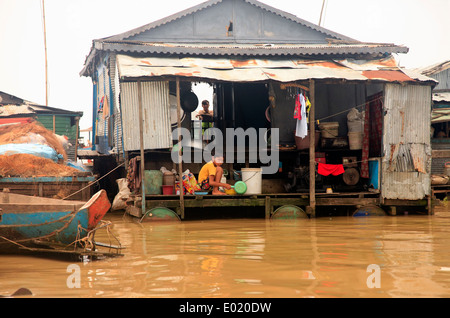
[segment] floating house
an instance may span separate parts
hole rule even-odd
[[[266,218],[296,216],[315,217],[321,207],[345,206],[364,214],[376,214],[374,206],[395,215],[397,207],[421,207],[432,213],[430,176],[431,172],[431,144],[430,140],[431,96],[436,80],[398,66],[393,54],[407,54],[408,47],[387,43],[365,43],[337,33],[255,0],[211,0],[162,19],[124,33],[94,40],[80,75],[91,77],[93,85],[93,152],[89,155],[96,160],[114,160],[116,165],[124,164],[127,172],[129,160],[140,159],[141,177],[148,170],[158,170],[163,166],[181,173],[188,169],[196,176],[203,164],[186,160],[174,164],[172,151],[182,155],[178,142],[182,139],[172,134],[175,128],[195,129],[189,114],[199,106],[194,90],[196,83],[208,83],[213,91],[213,125],[225,133],[227,128],[247,130],[253,128],[270,133],[257,137],[265,140],[270,152],[278,154],[279,165],[275,173],[261,175],[260,188],[256,193],[221,197],[194,195],[170,195],[137,193],[133,206],[141,217],[154,208],[169,208],[183,219],[188,208],[227,206],[264,206]],[[233,173],[246,169],[267,167],[270,163],[251,159],[255,150],[247,144],[243,161],[224,164],[228,172],[227,182],[233,183]],[[294,118],[295,103],[300,94],[309,100],[306,138],[296,135],[298,119]],[[328,175],[322,171],[333,167],[344,168],[340,173]],[[189,146],[184,145],[183,154]]]

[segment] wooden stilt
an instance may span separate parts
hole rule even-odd
[[[315,83],[313,79],[310,79],[309,89],[310,91],[310,101],[311,105],[309,115],[309,138],[310,142],[309,149],[309,155],[310,161],[309,165],[310,173],[310,187],[309,191],[310,193],[309,197],[310,197],[309,213],[311,217],[315,217],[316,208],[315,187]]]
[[[176,83],[177,108],[177,116],[178,138],[178,161],[179,159],[178,167],[179,179],[180,195],[179,199],[180,203],[180,213],[181,219],[184,219],[184,191],[182,179],[182,174],[183,170],[182,163],[182,158],[181,135],[181,112],[180,89],[180,82],[178,77],[177,76]]]
[[[145,187],[145,166],[144,149],[143,126],[144,122],[142,106],[142,93],[141,82],[139,79],[137,83],[138,87],[138,96],[139,118],[139,122],[140,144],[140,164],[141,184],[142,205],[141,207],[142,214],[143,216],[146,212],[146,201],[145,196],[146,192]]]

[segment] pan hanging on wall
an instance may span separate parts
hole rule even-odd
[[[192,112],[196,110],[198,106],[199,102],[197,95],[195,93],[188,91],[190,92],[186,92],[182,93],[180,97],[181,107],[185,112]]]
[[[175,95],[170,94],[169,98],[170,110],[170,114],[171,126],[172,128],[176,128],[177,126],[177,99]],[[182,108],[181,110],[181,114],[180,116],[181,122],[185,119],[186,115],[186,114]]]

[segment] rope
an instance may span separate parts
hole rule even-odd
[[[75,217],[77,215],[78,211],[77,212],[69,214],[67,215],[72,215],[72,218],[68,221],[63,222],[65,223],[62,227],[46,235],[45,235],[38,237],[23,239],[15,241],[13,242],[17,243],[20,242],[24,242],[32,240],[39,240],[52,237],[58,234],[62,231],[68,227]],[[6,237],[1,236],[0,238],[3,238],[8,241],[10,241],[10,240],[5,238]],[[22,227],[22,225],[21,225],[19,226],[16,225],[16,227]],[[47,224],[45,223],[41,224],[43,225]],[[27,225],[23,225],[24,226],[26,226]]]
[[[0,238],[1,238],[11,243],[19,246],[26,249],[30,249],[29,248],[21,244],[19,244],[19,243],[9,239],[3,236],[0,236]]]
[[[100,178],[84,187],[73,193],[63,198],[62,200],[64,200],[86,189],[90,187],[96,182],[100,181],[101,180],[122,166],[126,164],[125,163],[121,163],[121,164],[117,166],[106,174],[104,175]]]
[[[61,218],[52,221],[36,224],[19,224],[21,225],[15,224],[10,224],[0,225],[0,228],[4,228],[19,227],[26,227],[41,226],[59,222],[63,222],[63,220],[71,216],[75,211],[61,217]]]
[[[316,119],[317,123],[318,122],[321,120],[327,119],[341,114],[345,113],[349,111],[353,108],[359,108],[365,106],[366,106],[366,101],[364,104],[356,105],[358,106],[351,107],[347,109],[331,115],[323,117],[319,119]],[[383,99],[383,95],[372,100],[370,101],[375,101]]]

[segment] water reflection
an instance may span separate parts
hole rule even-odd
[[[29,288],[37,297],[204,297],[243,298],[262,297],[445,297],[450,297],[450,256],[448,252],[450,221],[449,213],[444,210],[434,216],[409,216],[357,218],[343,217],[291,220],[239,219],[185,221],[174,223],[139,223],[130,217],[117,214],[107,215],[114,224],[113,231],[126,248],[122,257],[86,263],[79,262],[81,288],[67,288],[68,261],[20,256],[0,256],[0,294],[12,293],[20,287]],[[370,288],[367,281],[372,273],[367,269],[372,263],[380,268],[380,288]],[[98,232],[96,240],[109,241],[107,232]]]

